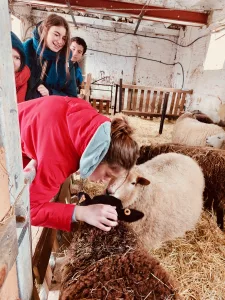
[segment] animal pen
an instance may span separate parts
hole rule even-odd
[[[114,86],[110,85],[110,91],[111,95],[110,99],[98,98],[90,98],[89,100],[92,106],[96,108],[100,113],[110,114],[110,108],[114,115],[119,112],[129,116],[136,116],[153,119],[152,117],[161,118],[159,132],[161,135],[164,121],[165,117],[169,120],[175,120],[179,117],[181,113],[185,111],[186,100],[187,96],[193,94],[193,90],[186,90],[170,88],[160,87],[155,87],[123,84],[122,80],[121,78],[119,84],[115,84],[114,100],[112,96],[113,87]],[[89,88],[92,90],[91,85]],[[103,87],[106,85],[102,85]],[[105,91],[109,92],[108,90]]]
[[[169,119],[177,119],[181,112],[185,111],[186,96],[192,94],[194,90],[185,90],[169,88],[159,87],[153,87],[123,84],[122,80],[121,78],[120,85],[116,84],[115,98],[114,109],[114,114],[117,112],[121,112],[125,114],[125,115],[138,116],[152,119],[154,117],[161,117],[163,109],[163,105],[165,101],[165,96],[168,92],[168,100],[167,108],[165,113],[165,117]]]
[[[59,280],[54,287],[52,278],[61,272],[56,268],[55,273],[50,264],[50,257],[52,252],[57,253],[57,258],[65,255],[66,247],[71,239],[71,234],[62,233],[62,244],[58,244],[57,230],[30,226],[30,218],[29,187],[35,176],[35,160],[23,170],[20,144],[14,81],[14,76],[11,53],[9,7],[7,0],[1,0],[0,19],[0,30],[1,34],[0,49],[0,190],[1,194],[0,201],[0,299],[19,300],[57,300],[59,296]],[[225,300],[225,268],[224,264],[225,250],[225,241],[224,234],[216,225],[215,218],[212,213],[204,212],[195,230],[187,233],[185,237],[167,243],[157,250],[149,250],[176,279],[180,283],[179,294],[186,300]],[[188,98],[195,93],[194,85],[189,84],[187,89],[181,88],[170,88],[168,83],[161,87],[156,84],[131,84],[134,80],[120,79],[121,73],[117,76],[113,83],[109,84],[110,90],[104,98],[91,96],[91,78],[87,75],[86,98],[96,109],[112,118],[112,114],[122,113],[127,116],[132,126],[136,128],[134,136],[140,146],[144,144],[170,142],[174,122],[186,107]],[[85,5],[90,9],[93,4],[89,1],[83,1],[82,5],[77,1],[38,1],[18,0],[14,2],[27,4],[25,17],[22,23],[27,25],[28,33],[31,19],[37,21],[53,11],[64,16],[67,20],[71,19],[71,12],[62,13],[61,7],[73,2],[75,10],[80,4],[82,13]],[[73,202],[74,196],[74,187],[80,188],[93,196],[102,193],[104,187],[73,176],[72,180],[67,179],[63,186],[59,195],[59,201]],[[186,25],[207,24],[207,14],[198,12],[181,10],[174,11],[162,9],[153,11],[153,19],[170,17],[169,21],[176,19],[178,25],[183,19]],[[106,1],[97,1],[95,5],[108,5],[107,10],[112,5],[121,5],[126,12],[127,2],[113,1]],[[156,35],[168,33],[176,37],[176,25],[170,28],[156,29]],[[135,31],[137,31],[143,16],[139,15],[143,5],[139,5],[136,17]],[[31,12],[31,8],[34,3],[49,6],[47,11],[39,11],[35,9]],[[91,27],[95,22],[100,26],[103,20],[92,19]],[[134,14],[138,4],[132,3],[132,9]],[[146,15],[150,14],[150,9],[145,11]],[[197,76],[194,70],[192,76]],[[60,7],[55,8],[56,2]]]

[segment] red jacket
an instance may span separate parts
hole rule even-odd
[[[60,186],[69,175],[79,169],[79,162],[82,155],[91,138],[101,124],[110,120],[104,116],[101,115],[84,100],[76,98],[71,98],[60,96],[48,96],[21,103],[18,106],[21,137],[21,145],[24,159],[28,157],[37,160],[37,173],[35,179],[31,185],[30,190],[31,222],[32,225],[54,228],[69,231],[71,230],[71,222],[74,209],[74,205],[59,203],[49,202],[59,191]]]
[[[25,65],[22,71],[18,72],[15,73],[16,90],[17,98],[17,103],[21,103],[21,102],[25,101],[25,97],[27,90],[27,83],[30,77],[30,71],[29,67]]]

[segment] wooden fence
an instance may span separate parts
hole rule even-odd
[[[186,99],[187,94],[192,94],[194,90],[183,90],[171,88],[140,86],[134,85],[122,84],[122,80],[120,80],[120,84],[116,86],[115,98],[114,109],[114,113],[123,111],[122,112],[127,115],[134,115],[146,117],[160,117],[162,114],[163,103],[165,98],[165,94],[169,92],[168,99],[168,105],[167,105],[165,117],[171,119],[175,119],[179,117],[180,113],[184,110]]]

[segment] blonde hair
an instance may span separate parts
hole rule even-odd
[[[119,166],[129,171],[135,164],[139,153],[139,148],[137,142],[132,138],[133,130],[126,119],[124,117],[118,118],[119,117],[112,119],[111,126],[111,143],[108,152],[104,158],[104,162],[107,162],[111,167],[115,167]]]
[[[43,58],[43,53],[47,46],[47,37],[49,29],[53,26],[61,26],[65,28],[66,30],[66,39],[65,44],[61,50],[57,53],[56,60],[56,67],[61,53],[65,56],[65,68],[67,76],[69,75],[69,69],[67,65],[68,59],[69,61],[70,47],[70,31],[69,26],[66,20],[62,17],[55,14],[50,14],[41,24],[38,29],[40,40],[38,47],[41,47],[40,59],[41,63]]]

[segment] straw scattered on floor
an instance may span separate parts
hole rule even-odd
[[[150,250],[151,254],[158,258],[163,266],[177,279],[180,285],[179,293],[186,300],[225,300],[225,234],[217,227],[214,216],[208,212],[203,212],[202,216],[195,230],[186,234],[186,236],[167,243],[160,248],[154,251]],[[139,144],[149,144],[152,142],[162,143],[171,141],[171,135],[173,127],[173,122],[165,121],[164,127],[162,136],[158,134],[160,119],[155,119],[152,121],[143,119],[136,117],[128,117],[130,124],[136,128],[134,136]],[[82,185],[83,190],[87,192],[92,196],[99,194],[104,190],[104,186],[91,183],[85,180]]]

